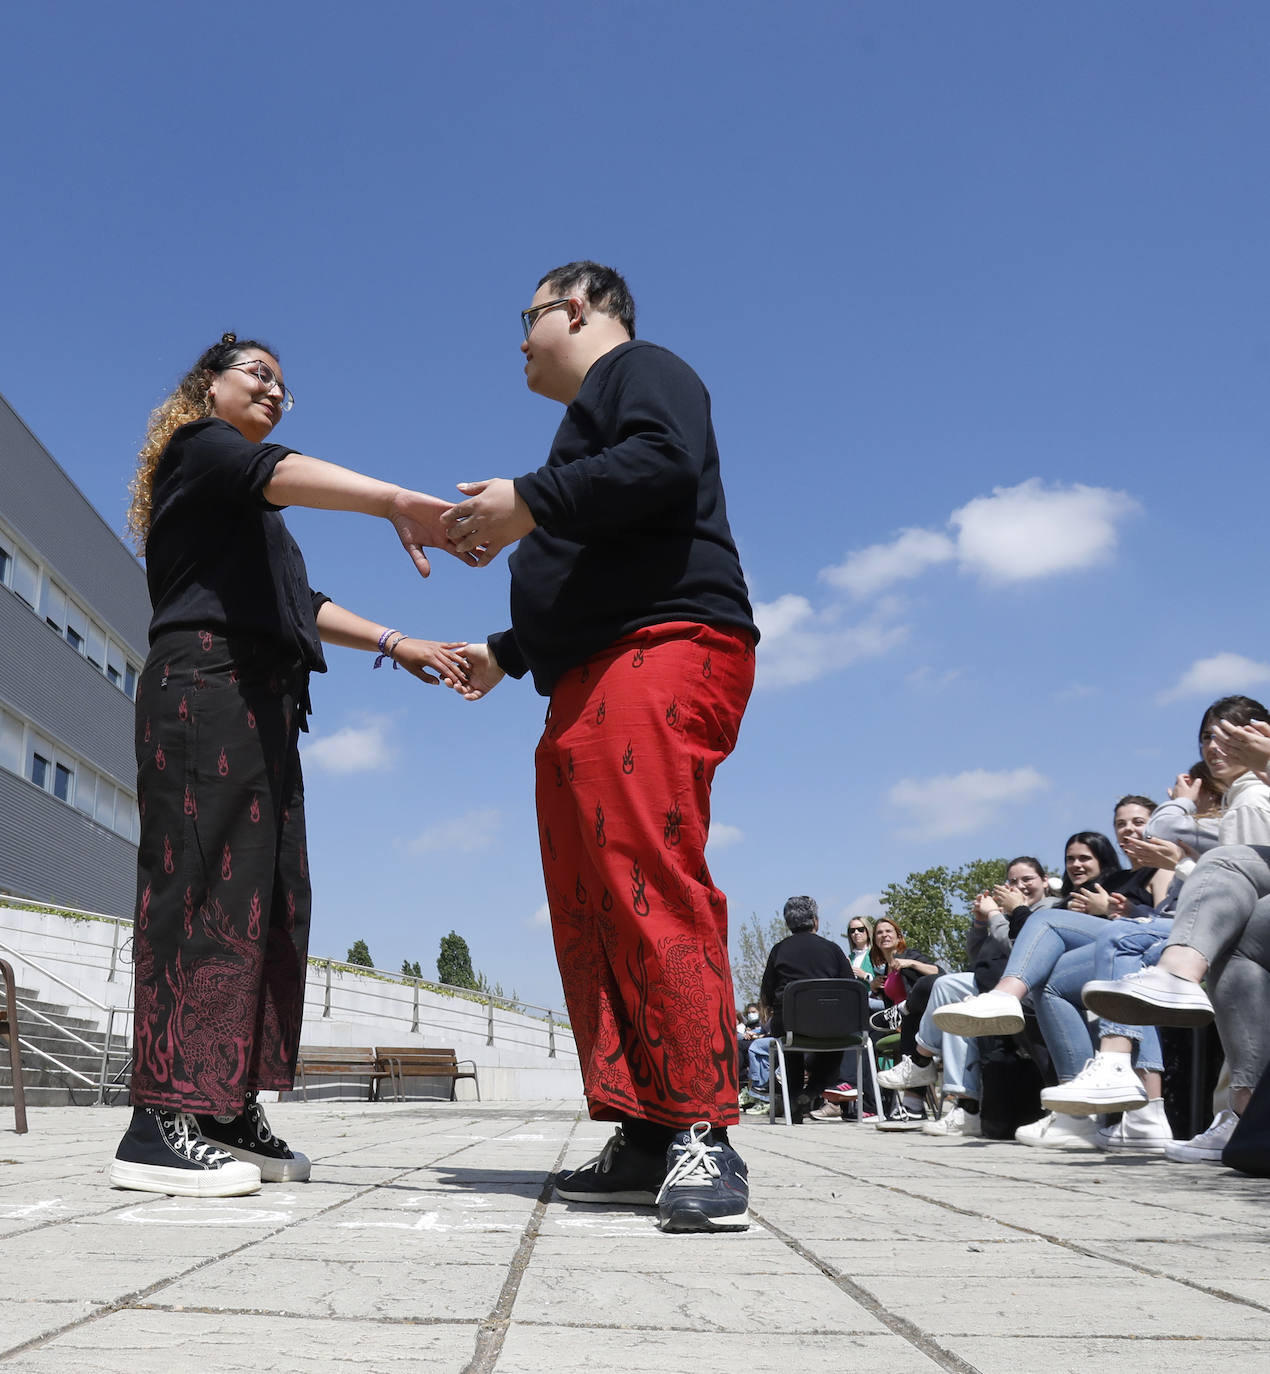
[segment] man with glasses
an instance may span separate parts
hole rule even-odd
[[[738,1230],[748,1225],[746,1168],[726,1138],[739,1116],[734,1003],[727,951],[726,897],[714,886],[705,859],[712,774],[734,745],[753,681],[756,629],[726,512],[708,394],[695,372],[669,351],[635,337],[635,306],[620,274],[593,262],[574,262],[545,275],[522,319],[528,388],[567,407],[545,465],[521,477],[461,484],[467,498],[443,516],[455,547],[485,563],[512,542],[511,627],[468,649],[472,700],[483,696],[505,675],[529,675],[552,704],[536,755],[538,826],[554,939],[592,1118],[618,1124],[601,1156],[557,1181],[561,1197],[581,1202],[657,1205],[664,1230]]]

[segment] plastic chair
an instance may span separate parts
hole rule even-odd
[[[774,1124],[777,1099],[775,1077],[778,1071],[786,1124],[793,1125],[785,1051],[805,1052],[854,1051],[856,1055],[856,1083],[863,1086],[862,1071],[866,1061],[871,1078],[875,1103],[881,1101],[872,1043],[868,1031],[868,989],[858,978],[841,979],[803,979],[789,983],[783,991],[781,1021],[785,1034],[773,1038],[769,1106],[769,1124]],[[864,1125],[861,1096],[857,1112],[857,1123]]]
[[[0,960],[0,975],[3,979],[4,993],[4,1003],[0,1010],[0,1028],[8,1035],[16,1134],[22,1134],[28,1131],[20,1055],[17,1005],[13,969],[7,961]]]

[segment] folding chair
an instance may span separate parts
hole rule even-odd
[[[0,1009],[0,1029],[6,1033],[9,1041],[9,1047],[16,1134],[27,1133],[27,1125],[19,1041],[18,1014],[13,969],[7,961],[0,960],[0,977],[3,981],[4,1001]]]
[[[868,1033],[868,989],[861,980],[853,977],[842,979],[803,979],[789,983],[783,991],[781,1019],[785,1034],[772,1039],[771,1078],[769,1082],[769,1124],[775,1124],[777,1096],[775,1075],[779,1072],[786,1125],[793,1125],[785,1051],[807,1052],[854,1051],[856,1055],[856,1084],[863,1088],[862,1069],[867,1061],[875,1102],[881,1102],[872,1043]],[[857,1121],[864,1125],[863,1092],[857,1100]],[[795,1097],[802,1086],[795,1085]]]

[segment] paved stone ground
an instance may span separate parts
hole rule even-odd
[[[103,1175],[126,1118],[121,1110],[63,1108],[34,1111],[28,1136],[0,1131],[0,1370],[57,1371],[349,1371],[647,1372],[879,1370],[1030,1371],[1258,1371],[1270,1370],[1270,1187],[1216,1167],[1171,1165],[1159,1159],[1051,1154],[1011,1144],[946,1141],[846,1124],[776,1127],[747,1118],[733,1136],[751,1168],[753,1226],[746,1234],[663,1237],[646,1209],[604,1210],[554,1200],[547,1178],[596,1154],[608,1129],[579,1116],[576,1104],[284,1104],[269,1110],[275,1128],[315,1159],[313,1180],[234,1200],[189,1200],[111,1190]]]

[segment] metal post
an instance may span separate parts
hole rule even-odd
[[[109,1058],[113,1036],[113,1022],[116,1008],[112,1007],[108,1009],[103,1047],[96,1105],[105,1106],[105,1092]]]
[[[549,1057],[556,1057],[554,1017],[553,1011],[549,1010],[547,1017],[549,1052]]]
[[[488,1012],[488,1025],[487,1046],[493,1046],[495,1042],[494,1031],[494,1002],[493,993],[487,994]]]
[[[324,1018],[329,1018],[331,1013],[331,962],[328,958],[326,962],[325,977],[325,997],[323,1015]]]
[[[115,922],[113,926],[112,946],[109,971],[107,981],[115,981],[119,940],[120,923]]]
[[[413,1016],[412,1020],[411,1033],[418,1033],[419,1029],[419,995],[420,989],[419,980],[415,979],[413,983]]]

